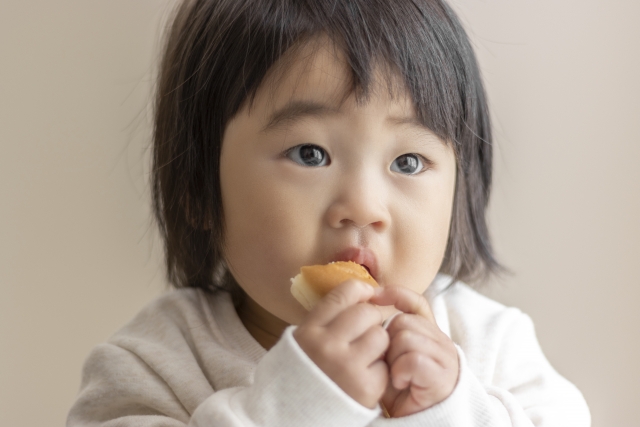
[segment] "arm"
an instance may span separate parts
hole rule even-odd
[[[213,392],[196,407],[192,408],[185,404],[169,385],[171,379],[164,379],[139,357],[130,351],[112,344],[102,344],[95,348],[85,364],[81,392],[69,415],[67,426],[134,427],[189,427],[318,426],[336,425],[351,426],[366,426],[379,414],[379,408],[368,409],[351,398],[331,380],[311,361],[297,344],[292,334],[295,328],[291,327],[286,330],[278,344],[272,348],[257,366],[253,385],[244,387],[235,387]],[[191,380],[194,388],[200,388],[204,378],[196,378],[191,374],[183,372],[185,381]]]
[[[458,377],[452,392],[437,402],[423,400],[421,410],[413,410],[410,415],[387,420],[375,420],[373,426],[446,426],[541,427],[564,426],[586,427],[590,425],[589,411],[579,391],[552,368],[544,356],[538,344],[531,320],[517,309],[502,310],[498,323],[494,323],[481,345],[494,348],[496,352],[488,352],[476,357],[476,363],[491,365],[493,369],[489,384],[481,382],[473,372],[462,349],[456,345],[459,365]],[[439,385],[438,372],[429,373],[425,377],[424,372],[411,372],[416,382],[399,392],[412,395],[413,406],[420,406],[420,389],[431,383]],[[413,314],[404,314],[390,325],[390,334],[396,335],[403,330],[421,331],[416,322],[430,323],[430,319]],[[406,295],[406,291],[402,290],[399,294],[380,298],[392,301],[401,311],[416,313],[406,308],[421,306],[424,301],[411,301],[418,294]],[[424,357],[433,357],[435,342],[427,333],[421,340],[431,341],[430,345],[419,344],[411,345],[405,344],[402,352],[423,352]],[[389,354],[399,353],[392,350],[396,340],[392,338]],[[428,353],[422,348],[431,349]]]
[[[261,361],[256,371],[254,384],[250,387],[239,387],[223,390],[214,394],[199,406],[191,420],[189,427],[230,426],[260,426],[323,427],[331,425],[352,426],[366,426],[380,413],[379,408],[370,409],[363,406],[350,397],[318,367],[309,358],[293,338],[294,327],[289,327],[280,340]]]
[[[81,391],[68,416],[67,427],[84,427],[89,426],[112,427],[136,426],[153,427],[184,427],[189,419],[189,414],[165,381],[138,356],[129,350],[113,344],[108,343],[99,345],[92,350],[83,367]]]
[[[223,344],[225,337],[216,332],[215,322],[206,312],[210,304],[191,292],[173,293],[143,311],[105,344],[95,347],[85,363],[80,394],[68,417],[67,427],[83,426],[118,427],[237,426],[272,426],[326,425],[365,426],[380,413],[376,397],[372,404],[366,403],[372,393],[371,381],[374,376],[368,374],[366,358],[362,366],[347,354],[337,364],[348,368],[337,373],[340,381],[356,376],[360,381],[346,381],[360,386],[345,393],[345,387],[328,375],[314,362],[293,337],[293,330],[307,346],[331,342],[327,337],[313,335],[333,331],[328,325],[339,326],[345,322],[335,323],[325,316],[332,313],[349,324],[350,315],[361,313],[356,302],[367,298],[368,286],[351,283],[342,287],[352,298],[340,298],[348,307],[337,306],[328,300],[310,318],[306,330],[288,329],[278,343],[257,363],[244,358],[238,347]],[[366,356],[376,359],[386,346],[386,334],[382,331],[383,338],[379,352]],[[377,310],[369,309],[369,321],[374,322],[380,316]],[[233,308],[220,303],[215,308],[220,313]],[[335,357],[338,353],[332,350],[327,357]],[[366,332],[367,322],[360,324]]]
[[[323,427],[328,425],[353,426],[367,426],[380,412],[378,402],[385,388],[388,374],[382,356],[388,345],[387,335],[381,325],[381,313],[367,302],[374,290],[369,285],[354,281],[347,281],[334,289],[309,313],[299,326],[287,328],[278,343],[259,363],[253,386],[244,389],[236,388],[216,393],[195,412],[190,425],[194,427],[207,427],[212,425],[247,426],[314,426]]]
[[[556,372],[544,355],[537,340],[533,323],[529,317],[518,310],[512,309],[507,317],[509,324],[502,337],[496,361],[493,384],[485,387],[487,393],[504,406],[513,420],[526,419],[537,427],[569,426],[588,427],[591,423],[589,409],[582,395],[576,387]]]

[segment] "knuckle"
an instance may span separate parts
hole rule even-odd
[[[356,315],[362,317],[369,317],[371,313],[371,311],[368,306],[368,304],[361,303],[354,305],[353,309]]]
[[[417,360],[417,367],[420,371],[425,373],[425,375],[431,378],[439,378],[442,374],[442,369],[440,365],[434,360],[428,356],[422,355],[420,359]]]
[[[368,285],[354,279],[350,279],[343,282],[327,294],[326,297],[332,299],[335,303],[343,305],[349,305],[357,301],[360,293],[365,289],[364,287]]]
[[[334,305],[341,306],[345,306],[349,304],[349,299],[348,295],[343,288],[337,288],[326,294],[325,298],[328,302]]]
[[[403,329],[397,333],[395,339],[398,343],[405,344],[409,343],[412,339],[414,334],[413,332],[407,329]]]
[[[407,362],[410,368],[410,369],[418,371],[418,370],[423,371],[427,371],[431,370],[430,358],[421,353],[417,352],[408,353]]]
[[[389,344],[390,340],[389,336],[386,331],[380,326],[376,325],[376,326],[371,327],[367,333],[369,339],[376,347],[382,347],[386,348]]]
[[[389,285],[391,286],[386,286],[385,289],[388,292],[393,296],[393,298],[397,299],[401,292],[402,287],[401,286],[393,285]]]
[[[393,322],[395,323],[395,326],[401,329],[406,329],[410,324],[410,315],[406,314],[407,313],[402,313],[397,315]]]
[[[396,327],[403,330],[409,328],[411,325],[413,319],[412,315],[406,313],[402,313],[397,315],[394,321],[396,323]]]

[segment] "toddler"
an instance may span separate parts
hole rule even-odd
[[[168,279],[177,288],[153,302],[106,342],[96,347],[85,362],[80,393],[68,416],[68,426],[141,427],[354,426],[589,426],[589,411],[579,391],[551,368],[538,345],[531,320],[517,309],[507,308],[476,293],[470,286],[501,269],[492,253],[485,217],[491,182],[492,139],[484,90],[471,46],[453,11],[441,0],[184,0],[177,8],[169,29],[158,81],[155,116],[152,183],[154,211],[164,240]],[[302,267],[334,261],[353,261],[366,267],[381,286],[375,289],[354,279],[340,284],[308,312],[290,295],[290,280]]]

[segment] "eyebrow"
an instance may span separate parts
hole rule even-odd
[[[391,123],[399,126],[402,125],[408,125],[413,127],[417,127],[427,131],[432,132],[429,128],[422,123],[417,117],[397,117],[388,117],[387,120]]]
[[[328,105],[313,101],[308,101],[296,100],[288,103],[283,107],[278,109],[271,114],[266,125],[262,128],[261,132],[266,132],[286,123],[293,123],[307,117],[313,117],[320,118],[328,116],[334,116],[340,113],[340,109]],[[410,126],[433,135],[433,131],[426,126],[415,116],[403,117],[397,117],[388,117],[387,121],[397,126]]]
[[[336,115],[340,113],[339,109],[327,105],[312,101],[291,101],[283,107],[273,112],[269,117],[267,124],[262,129],[262,133],[287,123],[292,123],[307,117],[324,117],[332,115]]]
[[[414,116],[405,116],[401,117],[393,116],[387,118],[387,122],[388,122],[396,126],[408,126],[412,128],[418,132],[418,134],[422,135],[430,139],[435,139],[446,146],[447,142],[438,137],[436,133],[430,128],[426,125],[418,118]]]

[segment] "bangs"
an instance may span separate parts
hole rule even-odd
[[[222,13],[217,15],[229,17],[232,22],[216,23],[229,27],[228,52],[220,52],[227,59],[227,75],[241,78],[244,84],[229,84],[230,89],[235,87],[239,90],[231,95],[232,105],[227,117],[235,115],[244,102],[252,103],[256,93],[267,75],[282,75],[300,48],[326,35],[336,48],[342,50],[351,74],[351,92],[359,103],[367,103],[377,70],[381,70],[391,96],[406,91],[412,99],[419,120],[444,141],[459,141],[460,120],[466,118],[465,93],[474,92],[473,88],[464,87],[475,80],[466,75],[465,53],[469,52],[469,46],[461,46],[459,38],[450,36],[452,32],[463,32],[452,12],[443,3],[432,1],[397,0],[392,2],[375,0],[352,0],[344,2],[316,0],[272,0],[268,1],[247,1],[240,7],[234,2],[221,2],[221,7],[240,8],[234,13]]]

